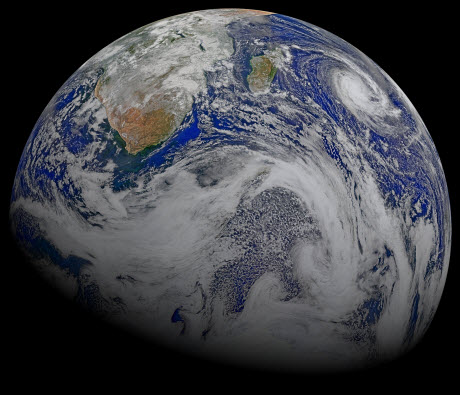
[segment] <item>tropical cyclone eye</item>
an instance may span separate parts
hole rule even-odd
[[[254,10],[222,9],[182,14],[147,25],[115,41],[91,58],[62,86],[38,120],[20,160],[11,196],[11,226],[18,242],[40,273],[70,298],[114,324],[172,348],[245,366],[301,371],[349,369],[392,359],[415,345],[427,330],[440,300],[447,273],[451,242],[450,203],[442,165],[427,129],[406,96],[379,67],[354,47],[320,28],[287,16]]]

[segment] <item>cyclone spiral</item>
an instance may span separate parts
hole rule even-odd
[[[282,15],[249,10],[209,10],[179,15],[145,26],[115,41],[81,66],[60,89],[40,117],[26,145],[15,177],[10,214],[13,233],[38,270],[72,299],[114,323],[150,339],[194,354],[235,363],[297,370],[342,369],[394,358],[416,344],[429,326],[439,302],[447,274],[451,237],[449,196],[441,162],[426,127],[406,96],[383,70],[353,46],[316,26]]]

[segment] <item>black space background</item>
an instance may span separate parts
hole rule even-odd
[[[401,3],[368,3],[364,6],[349,3],[338,6],[330,2],[319,4],[284,2],[272,3],[250,2],[194,3],[186,8],[172,2],[156,3],[125,2],[119,5],[95,2],[34,6],[16,2],[3,16],[3,49],[4,53],[3,98],[8,97],[8,106],[3,106],[2,150],[3,184],[2,202],[4,230],[8,229],[8,208],[13,179],[22,150],[36,121],[53,95],[76,69],[99,50],[126,33],[161,18],[193,10],[228,7],[260,9],[285,14],[317,25],[339,36],[358,48],[383,68],[396,82],[410,99],[426,124],[440,155],[448,182],[453,218],[453,243],[448,277],[442,299],[432,325],[419,345],[407,355],[392,363],[359,373],[350,373],[325,377],[295,376],[241,370],[172,353],[109,327],[77,309],[40,281],[18,252],[8,231],[3,239],[2,278],[2,327],[4,331],[1,357],[8,369],[2,371],[18,387],[29,384],[50,387],[56,385],[58,376],[64,383],[63,389],[87,384],[89,378],[105,386],[110,383],[131,385],[138,381],[151,383],[150,392],[158,392],[158,382],[166,384],[165,391],[198,388],[205,382],[243,389],[250,385],[287,389],[290,383],[306,389],[316,382],[327,386],[355,384],[365,390],[373,390],[402,381],[440,385],[453,378],[458,369],[456,341],[458,334],[454,319],[458,312],[455,291],[458,272],[456,259],[459,253],[456,226],[458,201],[457,148],[455,137],[458,132],[458,113],[449,102],[449,91],[459,88],[455,77],[458,67],[452,57],[453,10],[439,5],[423,8],[403,7]]]

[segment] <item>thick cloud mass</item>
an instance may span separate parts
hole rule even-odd
[[[417,343],[430,324],[439,302],[447,274],[451,237],[450,206],[444,174],[435,147],[421,119],[405,95],[379,67],[351,45],[321,29],[286,16],[239,10],[213,10],[181,15],[156,22],[117,40],[90,59],[64,84],[40,117],[21,157],[12,194],[11,221],[17,239],[42,274],[73,299],[114,322],[152,340],[201,355],[242,364],[301,370],[348,368],[393,358]],[[120,135],[107,116],[112,109],[120,117],[133,109],[144,115],[159,108],[175,117],[176,127],[166,140],[132,155],[125,150],[127,135]],[[248,84],[248,75],[264,76],[250,65],[252,57],[264,57],[277,73],[262,83],[269,88],[256,91]],[[102,85],[103,104],[94,93],[99,80]]]

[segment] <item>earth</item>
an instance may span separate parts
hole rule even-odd
[[[16,174],[11,198],[10,221],[16,240],[39,273],[66,296],[108,322],[177,351],[234,365],[303,372],[358,368],[394,359],[416,345],[432,322],[446,281],[451,244],[451,213],[446,181],[436,148],[419,114],[393,80],[375,63],[351,45],[327,31],[291,17],[256,10],[218,9],[177,15],[143,27],[113,42],[82,65],[56,93],[38,120],[25,147]]]

